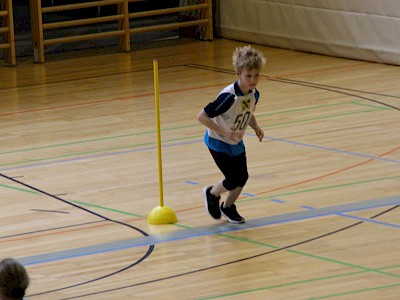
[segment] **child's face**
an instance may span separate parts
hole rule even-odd
[[[243,93],[248,93],[249,90],[251,90],[255,89],[258,83],[260,75],[260,70],[256,69],[250,69],[252,70],[245,69],[240,72],[237,72],[237,73],[239,80],[239,85]]]

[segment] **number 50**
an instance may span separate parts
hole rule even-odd
[[[248,111],[247,111],[243,114],[241,114],[237,115],[236,119],[234,123],[236,129],[243,130],[246,126],[249,119],[251,113]]]

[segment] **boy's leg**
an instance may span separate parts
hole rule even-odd
[[[243,187],[237,187],[229,192],[225,202],[221,204],[220,209],[223,216],[227,218],[230,223],[240,224],[241,223],[245,223],[245,219],[237,212],[236,207],[234,203],[237,199],[243,189]]]
[[[203,190],[203,197],[205,202],[206,208],[206,210],[211,217],[215,219],[219,219],[221,218],[221,214],[219,202],[221,198],[220,195],[221,194],[227,191],[223,185],[222,182],[220,182],[213,186],[206,186]]]
[[[220,219],[221,217],[221,212],[219,208],[219,201],[221,197],[220,196],[216,196],[212,194],[211,193],[212,186],[205,186],[203,190],[203,197],[205,202],[206,210],[211,217],[215,219]]]
[[[223,215],[227,218],[230,223],[244,223],[245,219],[237,212],[236,207],[234,204],[243,189],[243,187],[238,187],[230,191],[228,191],[228,194],[224,203],[221,203],[221,207],[219,207],[220,210]],[[216,184],[210,191],[211,194],[220,198],[220,194],[227,191],[227,190],[223,185],[221,181],[220,183]]]
[[[245,219],[237,212],[235,203],[229,206],[231,207],[224,207],[224,203],[222,203],[220,207],[221,213],[223,216],[227,218],[228,222],[232,223],[237,224],[245,223]]]
[[[224,207],[230,207],[236,201],[243,189],[243,187],[238,187],[233,190],[229,191],[225,201],[224,203]]]
[[[225,176],[224,180],[211,187],[209,186],[204,189],[204,193],[208,212],[215,219],[219,219],[221,215],[216,213],[214,204],[219,203],[221,193],[228,191],[227,200],[221,205],[220,209],[221,213],[232,223],[243,223],[246,221],[237,212],[234,203],[237,199],[242,191],[248,177],[247,168],[246,155],[244,152],[242,155],[235,157],[228,156],[227,154],[216,152],[210,149],[210,151],[218,167]]]
[[[227,191],[227,190],[223,185],[223,181],[220,181],[220,182],[214,185],[210,192],[212,192],[210,193],[216,196],[219,196]]]

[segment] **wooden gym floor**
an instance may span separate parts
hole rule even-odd
[[[15,68],[0,66],[0,126],[2,134],[0,138],[0,204],[0,257],[15,257],[25,264],[31,277],[28,299],[326,299],[398,299],[400,292],[400,67],[258,46],[269,60],[258,86],[261,96],[256,115],[267,136],[260,144],[250,128],[245,137],[247,148],[250,178],[237,204],[239,212],[248,220],[244,225],[232,225],[211,219],[205,212],[202,196],[202,187],[222,179],[202,141],[204,129],[196,120],[196,115],[223,87],[236,79],[231,67],[231,54],[234,48],[245,43],[220,39],[212,42],[187,41],[169,43],[125,53],[92,51],[49,55],[43,65],[21,60]],[[172,225],[148,225],[146,216],[159,202],[152,59],[159,60],[163,170],[164,203],[175,211],[179,222]]]

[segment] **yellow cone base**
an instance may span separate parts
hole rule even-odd
[[[176,223],[178,221],[175,213],[170,207],[166,206],[158,206],[154,208],[153,208],[149,214],[148,217],[148,223],[151,224],[155,225],[170,224]]]

